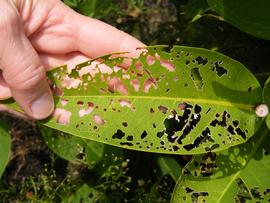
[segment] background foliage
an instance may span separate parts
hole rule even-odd
[[[9,163],[1,179],[0,190],[0,202],[7,202],[100,202],[170,202],[177,202],[181,201],[192,202],[228,202],[265,201],[269,200],[270,182],[267,178],[269,171],[269,133],[264,123],[258,132],[246,143],[218,152],[210,152],[192,157],[188,155],[163,155],[127,150],[87,140],[47,128],[39,127],[21,120],[0,114],[2,118],[11,122],[12,149],[9,158]],[[251,104],[262,101],[259,85],[257,81],[263,86],[269,74],[269,64],[270,42],[263,39],[269,39],[269,28],[267,10],[269,6],[267,1],[257,6],[252,6],[253,1],[231,1],[213,0],[203,1],[197,0],[183,1],[163,0],[157,1],[147,0],[107,1],[67,0],[66,3],[77,11],[89,16],[99,18],[135,36],[147,44],[152,45],[158,44],[183,45],[206,48],[220,52],[242,63],[256,76],[257,80],[239,64],[223,56],[227,60],[235,64],[235,71],[241,70],[243,74],[224,85],[233,89],[242,86],[246,91],[250,86],[254,87],[250,99],[246,101],[247,95],[238,98],[240,102],[246,102]],[[7,130],[0,129],[0,140],[5,139],[6,144],[0,145],[0,149],[8,158],[9,140]],[[265,102],[269,104],[269,79],[263,94]],[[1,157],[1,166],[3,169],[7,162]],[[215,52],[209,52],[211,57],[215,57]],[[248,119],[255,122],[256,117],[252,117]],[[268,125],[270,119],[268,115],[266,119]],[[259,121],[253,131],[259,127]],[[233,97],[228,93],[227,97]]]

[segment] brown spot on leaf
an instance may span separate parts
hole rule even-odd
[[[168,109],[167,107],[160,105],[158,107],[159,111],[160,111],[165,114],[167,113]]]

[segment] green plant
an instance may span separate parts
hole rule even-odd
[[[0,177],[1,177],[6,166],[9,158],[10,147],[11,141],[9,133],[9,127],[6,121],[4,121],[1,117],[0,120],[0,152],[1,156],[0,163]]]
[[[106,15],[112,10],[114,9],[112,0],[64,0],[64,4],[65,2],[66,4],[74,9],[84,15],[97,18],[100,18]]]
[[[53,69],[48,74],[55,94],[56,110],[53,117],[38,123],[45,141],[54,153],[73,164],[86,166],[96,175],[85,182],[79,183],[74,191],[63,192],[62,202],[92,202],[126,201],[122,194],[130,190],[131,176],[127,175],[129,170],[133,167],[125,157],[122,148],[159,153],[187,155],[194,155],[187,165],[183,164],[183,170],[174,156],[158,156],[154,162],[159,170],[158,176],[163,177],[169,176],[177,182],[170,202],[239,202],[254,201],[263,202],[270,201],[270,181],[268,177],[270,163],[269,154],[269,137],[270,117],[267,113],[267,107],[270,103],[270,77],[265,83],[263,89],[255,76],[242,64],[222,54],[205,49],[179,46],[171,48],[164,46],[154,46],[141,49],[141,56],[136,59],[128,59],[121,53],[105,56],[79,64],[74,69],[64,66]],[[251,34],[268,39],[267,31],[263,32],[260,28],[244,25],[224,9],[239,8],[235,1],[208,1],[209,5],[217,10],[228,22]],[[135,192],[135,201],[153,202],[164,201],[158,186],[162,179],[152,185],[148,194],[143,187]],[[187,15],[194,22],[211,11],[206,1],[191,1],[192,8]],[[16,110],[16,104],[10,100],[5,103]],[[138,185],[143,186],[147,184],[144,179],[138,179]],[[267,30],[270,26],[266,25],[262,28]],[[251,18],[257,22],[261,18]],[[244,12],[237,12],[245,17]],[[121,148],[117,148],[107,145],[113,145]]]

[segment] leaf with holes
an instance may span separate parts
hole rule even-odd
[[[79,164],[80,163],[86,163],[85,156],[85,145],[84,141],[80,138],[78,137],[72,136],[69,134],[64,133],[60,131],[55,130],[41,126],[40,129],[41,129],[41,133],[46,143],[52,151],[60,157],[71,162]]]
[[[11,140],[9,132],[9,127],[6,121],[3,120],[3,118],[0,118],[0,155],[1,153],[0,160],[0,177],[1,177],[4,171],[9,159],[10,149],[11,144]]]
[[[88,164],[88,168],[92,169],[102,160],[104,152],[105,145],[104,144],[88,140],[84,140],[84,139],[67,134],[60,131],[54,130],[40,125],[41,132],[44,139],[46,143],[53,152],[62,158],[77,164]]]
[[[270,200],[270,179],[269,175],[270,167],[270,137],[269,130],[264,126],[250,142],[229,149],[229,150],[215,154],[210,152],[196,157],[184,168],[183,173],[174,190],[171,202],[173,203],[184,202],[207,202],[211,203],[222,202],[244,202],[248,201],[255,202],[265,202]]]
[[[227,21],[233,25],[241,30],[250,34],[257,37],[270,40],[270,17],[269,13],[270,5],[270,0],[259,0],[261,1],[252,0],[208,0],[208,4],[223,17]]]
[[[52,82],[55,96],[56,109],[52,117],[42,123],[49,127],[84,138],[117,146],[138,150],[161,153],[182,154],[192,154],[223,150],[230,147],[247,141],[255,132],[261,124],[262,119],[257,117],[254,111],[255,104],[262,102],[262,94],[260,85],[254,76],[240,63],[219,53],[203,49],[176,46],[170,50],[164,46],[141,48],[141,55],[136,59],[126,58],[121,54],[109,55],[77,65],[74,69],[64,66],[53,70],[48,74]]]

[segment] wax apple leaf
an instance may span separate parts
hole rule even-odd
[[[137,59],[125,58],[122,53],[104,56],[78,65],[74,68],[65,66],[57,68],[49,72],[55,96],[56,109],[52,118],[42,122],[46,126],[83,138],[130,149],[152,152],[178,154],[196,154],[211,151],[218,151],[226,149],[232,146],[246,142],[256,131],[263,120],[257,116],[254,111],[256,105],[262,102],[262,92],[258,80],[242,64],[228,57],[216,52],[204,49],[178,46],[169,49],[165,46],[155,46],[140,49],[141,54]]]
[[[267,202],[270,197],[270,180],[269,176],[270,166],[270,158],[269,154],[270,150],[269,144],[270,140],[269,130],[264,126],[250,142],[231,148],[223,152],[215,153],[209,153],[195,157],[193,161],[183,170],[183,173],[176,186],[172,198],[172,203],[181,202],[207,202],[211,203],[222,202]]]
[[[270,0],[259,0],[261,1],[251,0],[208,0],[209,5],[223,17],[227,21],[233,25],[241,30],[250,34],[257,37],[270,40],[270,17],[269,13],[270,5]]]

